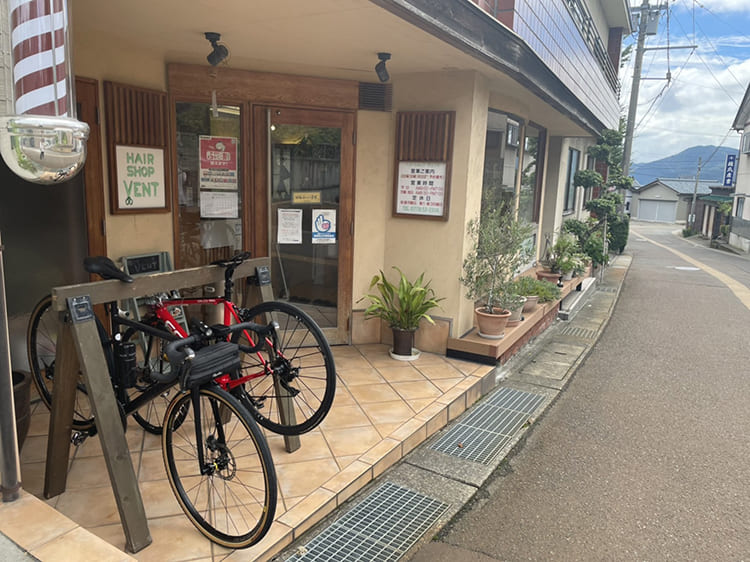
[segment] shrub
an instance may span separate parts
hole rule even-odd
[[[612,251],[621,254],[625,248],[627,243],[629,232],[629,217],[626,215],[620,215],[611,218],[608,224],[608,227],[610,239],[610,247]]]

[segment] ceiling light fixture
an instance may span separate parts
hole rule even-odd
[[[216,66],[225,60],[229,55],[229,50],[224,44],[220,44],[221,34],[214,32],[205,32],[205,37],[210,43],[213,49],[206,58],[210,65]]]
[[[377,55],[380,62],[376,63],[375,69],[378,79],[382,82],[387,82],[390,77],[388,71],[386,67],[386,61],[390,59],[392,54],[384,52],[378,52]]]

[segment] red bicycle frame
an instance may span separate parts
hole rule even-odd
[[[188,337],[188,333],[168,309],[175,306],[208,305],[218,306],[223,304],[224,314],[222,323],[226,326],[236,323],[242,323],[235,304],[223,297],[206,297],[184,298],[175,298],[159,299],[154,303],[150,305],[156,317],[163,322],[169,331],[182,338]],[[256,352],[260,363],[263,367],[263,372],[244,374],[233,380],[228,373],[214,379],[225,389],[229,391],[241,385],[249,380],[270,374],[270,366],[260,352]],[[254,342],[246,329],[243,333],[252,346]]]

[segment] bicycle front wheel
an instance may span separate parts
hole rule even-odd
[[[57,342],[58,316],[56,311],[52,309],[52,300],[51,295],[47,295],[39,301],[32,312],[27,329],[27,353],[31,374],[41,400],[47,407],[51,408],[54,383]],[[80,371],[77,376],[75,399],[74,407],[73,428],[80,431],[91,429],[94,425],[94,418],[82,373]],[[103,329],[97,318],[96,321],[101,334]]]
[[[269,529],[274,517],[277,499],[277,480],[271,454],[262,432],[237,399],[217,386],[211,385],[178,395],[170,404],[167,410],[162,437],[162,450],[169,480],[179,504],[198,530],[213,542],[229,548],[243,548],[259,542]]]
[[[130,388],[124,390],[123,401],[126,407],[141,394],[153,392],[153,388],[160,384],[152,377],[152,373],[158,373],[161,377],[168,376],[171,372],[171,366],[164,352],[166,345],[177,338],[169,333],[163,322],[148,318],[142,321],[163,332],[165,336],[161,337],[129,328],[124,334],[123,341],[127,342],[132,341],[137,343],[135,384]],[[158,435],[162,433],[162,424],[165,412],[171,397],[172,389],[166,389],[132,414],[137,423],[144,429],[150,433]]]
[[[279,325],[276,342],[267,341],[262,351],[243,353],[241,376],[249,378],[237,393],[244,405],[250,409],[258,423],[271,431],[284,435],[298,435],[311,430],[321,423],[332,406],[336,384],[336,373],[333,356],[329,344],[318,326],[311,317],[295,306],[282,302],[265,302],[243,312],[241,320],[264,324],[274,321]],[[248,342],[246,332],[236,332],[232,339],[241,346],[252,346],[256,342]]]

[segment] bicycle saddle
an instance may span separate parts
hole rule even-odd
[[[101,276],[104,280],[117,279],[127,283],[133,282],[133,278],[119,269],[110,258],[103,256],[84,257],[84,268],[87,272]]]

